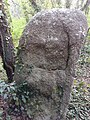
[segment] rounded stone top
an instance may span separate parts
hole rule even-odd
[[[27,63],[28,65],[30,61],[30,63],[33,64],[38,67],[45,69],[53,69],[51,70],[60,69],[65,69],[66,67],[69,56],[69,52],[70,46],[76,46],[78,45],[80,49],[81,47],[83,42],[87,31],[87,22],[86,18],[82,12],[78,10],[60,9],[54,9],[50,10],[42,11],[36,14],[30,21],[25,28],[25,29],[19,43],[19,46],[22,50],[24,47],[25,51],[22,51],[23,53],[25,52],[25,55],[22,56],[22,61]]]

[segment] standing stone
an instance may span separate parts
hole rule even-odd
[[[24,80],[28,82],[30,87],[31,89],[32,87],[32,92],[37,91],[31,99],[33,100],[31,101],[37,101],[33,106],[31,110],[31,117],[33,114],[33,120],[65,120],[66,113],[69,101],[70,96],[71,88],[73,81],[75,66],[77,60],[79,55],[80,50],[84,43],[86,34],[87,32],[87,22],[86,18],[82,12],[78,10],[58,9],[51,9],[53,10],[48,10],[40,12],[34,16],[30,22],[27,25],[22,35],[19,43],[18,58],[18,62],[16,66],[15,74],[14,78],[17,83],[19,83]],[[35,107],[35,106],[35,105],[39,107]]]

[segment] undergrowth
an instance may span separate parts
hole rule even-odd
[[[3,99],[4,103],[3,105],[7,105],[2,107],[5,109],[0,109],[0,120],[2,120],[3,117],[6,117],[6,120],[11,120],[11,115],[19,116],[21,115],[24,119],[25,115],[29,120],[31,120],[31,112],[29,107],[28,109],[28,104],[32,104],[32,105],[35,103],[30,103],[30,98],[34,95],[36,91],[33,92],[33,94],[28,86],[27,82],[24,82],[18,85],[14,82],[9,84],[2,80],[0,82],[0,97]],[[90,119],[89,114],[90,116],[90,102],[89,98],[90,86],[85,86],[84,82],[79,82],[79,83],[75,80],[74,79],[74,84],[73,89],[71,95],[70,103],[68,109],[67,116],[67,120],[88,120]]]
[[[72,91],[69,105],[67,115],[67,120],[90,120],[90,95],[89,97],[90,90],[90,86],[89,85],[85,86],[85,82],[80,81],[79,83],[77,80],[74,80],[74,83]]]
[[[28,114],[28,110],[26,104],[27,103],[28,103],[30,96],[31,95],[34,93],[31,93],[28,87],[28,84],[25,82],[22,83],[18,85],[14,82],[9,84],[2,80],[0,82],[0,96],[3,100],[1,101],[3,101],[8,105],[6,105],[7,107],[5,109],[1,110],[0,111],[0,120],[2,120],[3,117],[7,117],[6,118],[5,120],[7,120],[8,117],[8,115],[10,120],[11,120],[10,116],[12,115],[15,116],[19,117],[17,116],[22,116],[23,119],[26,115],[26,118],[30,118],[30,114]],[[4,114],[6,111],[7,115]],[[4,108],[4,106],[2,107]]]

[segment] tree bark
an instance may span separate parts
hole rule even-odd
[[[40,6],[37,5],[36,0],[30,0],[28,1],[32,3],[31,4],[35,11],[38,12],[41,10]]]
[[[3,66],[6,71],[7,76],[8,78],[8,82],[12,82],[14,73],[14,45],[13,44],[11,35],[9,25],[8,27],[7,19],[6,15],[4,11],[3,1],[1,0],[0,1],[0,54],[2,58],[3,64]]]

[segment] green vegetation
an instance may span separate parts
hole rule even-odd
[[[89,31],[85,46],[84,47],[82,51],[76,67],[76,71],[77,75],[76,80],[74,80],[74,83],[71,96],[69,107],[68,106],[67,120],[89,120],[90,118],[90,100],[89,96],[90,92],[90,81],[89,83],[90,78],[88,78],[88,77],[90,73],[90,31]],[[28,86],[26,82],[24,82],[17,86],[15,82],[9,84],[6,82],[4,81],[7,81],[6,75],[4,69],[2,69],[2,65],[0,61],[0,106],[2,101],[2,105],[4,108],[4,112],[1,106],[0,111],[0,120],[4,120],[2,116],[6,117],[7,120],[12,120],[11,118],[11,114],[16,115],[18,115],[22,117],[26,117],[26,115],[29,119],[31,116],[30,105],[31,107],[34,103],[35,105],[37,106],[34,106],[38,108],[38,104],[40,104],[39,102],[37,105],[36,101],[29,103],[30,99],[33,94],[33,93],[30,92],[30,89],[28,89]],[[15,16],[12,14],[8,14],[8,17],[11,18],[11,22],[10,23],[13,40],[15,47],[19,46],[18,45],[19,40],[22,34],[24,28],[27,23],[26,20],[27,22],[28,16],[30,20],[32,15],[33,16],[37,12],[33,5],[31,4],[30,0],[26,0],[28,1],[27,5],[26,3],[22,5],[22,1],[25,2],[27,1],[25,0],[16,0],[15,4],[20,7],[21,7],[21,11],[17,10],[20,12],[21,12],[20,17]],[[51,0],[36,0],[37,3],[36,4],[37,8],[42,9],[50,9],[54,7],[58,7],[59,8],[66,5],[61,4],[58,0],[58,3],[53,3],[53,5]],[[87,17],[89,28],[90,26],[90,11],[87,15]],[[9,0],[5,0],[6,2]]]
[[[85,86],[85,82],[81,81],[74,80],[74,83],[71,96],[70,103],[68,109],[67,116],[67,120],[89,120],[90,105],[89,94],[90,90],[89,92],[90,88],[89,90],[90,86],[90,84],[89,84]]]
[[[17,48],[18,45],[18,42],[22,33],[24,28],[26,24],[25,18],[21,18],[23,17],[19,18],[12,18],[11,29],[12,27],[11,31],[12,29],[12,35],[14,44]]]

